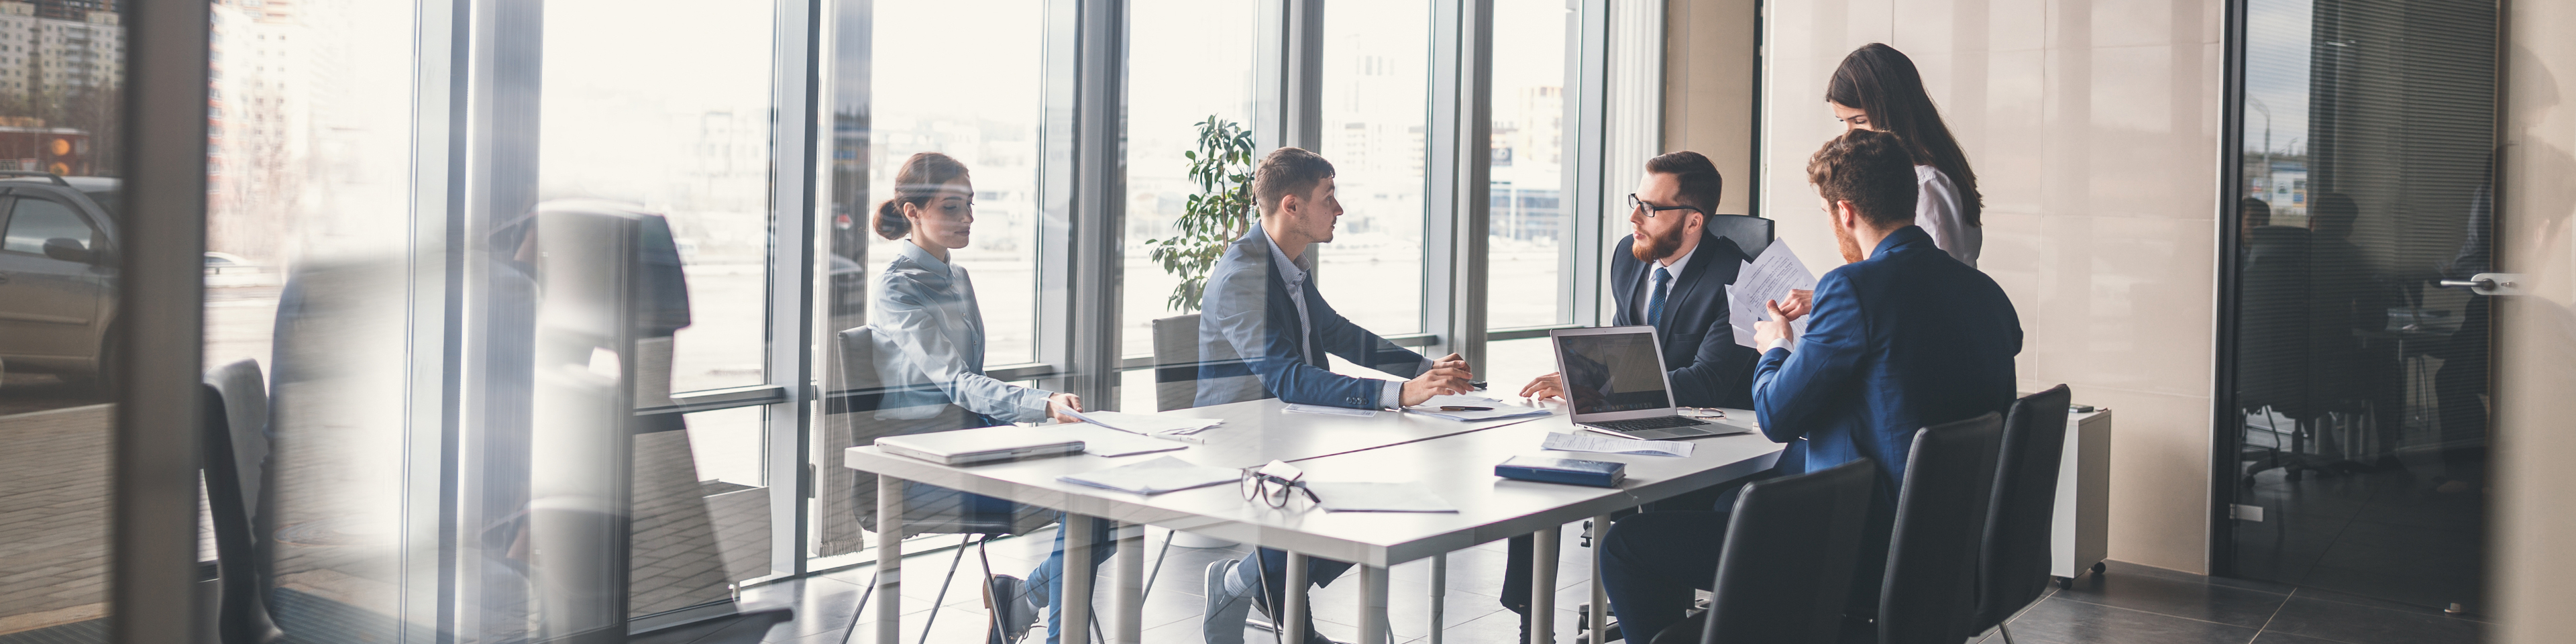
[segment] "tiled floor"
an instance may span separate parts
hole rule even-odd
[[[2241,489],[2239,502],[2266,508],[2264,522],[2238,521],[2234,543],[2238,568],[2245,576],[2435,607],[2461,602],[2473,611],[2487,604],[2482,594],[2487,493],[2474,489],[2450,493],[2436,492],[2436,474],[2472,480],[2484,479],[2477,467],[2456,474],[2432,455],[2410,457],[2363,472],[2309,473],[2292,482],[2279,469],[2257,473],[2252,484]]]
[[[2215,578],[2113,562],[2106,575],[2080,579],[2072,590],[2055,591],[2009,623],[2015,644],[2137,644],[2188,643],[2289,644],[2472,644],[2482,641],[2489,624],[2478,619],[2453,617],[2425,608],[2263,582]],[[871,578],[869,567],[860,568],[744,590],[744,610],[791,609],[793,617],[773,624],[762,619],[706,624],[653,637],[654,644],[784,643],[839,644],[847,637],[852,607]],[[1504,644],[1517,635],[1517,618],[1498,605],[1503,544],[1495,543],[1451,554],[1445,618],[1447,642]],[[1146,603],[1144,641],[1150,644],[1199,644],[1200,573],[1209,562],[1242,556],[1239,550],[1174,549]],[[986,615],[973,585],[977,562],[970,552],[926,642],[969,644],[981,639]],[[1421,642],[1429,627],[1427,563],[1398,566],[1391,576],[1390,618],[1397,643]],[[920,643],[938,585],[920,580],[946,568],[954,552],[934,552],[907,558],[906,567],[916,578],[905,585],[904,641]],[[1569,542],[1564,551],[1557,642],[1573,642],[1574,605],[1588,599],[1588,551]],[[1319,630],[1338,641],[1352,642],[1356,584],[1337,583],[1314,594]],[[1051,533],[995,542],[990,551],[996,572],[1021,576],[1047,553]],[[876,621],[873,615],[861,622],[858,641],[868,642]],[[1163,535],[1157,530],[1149,533],[1147,567]],[[1246,643],[1271,642],[1268,632],[1250,631]],[[1990,632],[1978,644],[1998,644],[2004,640]]]

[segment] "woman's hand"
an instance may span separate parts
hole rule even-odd
[[[1067,412],[1079,412],[1083,410],[1078,395],[1070,393],[1056,393],[1047,397],[1049,413],[1058,423],[1078,423],[1084,422]]]

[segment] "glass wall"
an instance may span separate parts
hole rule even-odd
[[[1488,326],[1499,329],[1559,324],[1571,320],[1572,167],[1568,144],[1569,88],[1577,85],[1568,77],[1569,41],[1578,15],[1559,0],[1502,0],[1494,8],[1489,237],[1489,281],[1497,287],[1489,299]]]
[[[1180,289],[1186,276],[1204,277],[1204,270],[1188,265],[1168,269],[1155,258],[1156,240],[1174,240],[1182,233],[1177,223],[1191,212],[1193,196],[1213,196],[1242,185],[1229,179],[1217,181],[1214,190],[1203,189],[1192,177],[1193,155],[1204,157],[1224,148],[1203,143],[1203,135],[1230,131],[1204,124],[1213,119],[1247,136],[1253,126],[1257,1],[1143,0],[1129,4],[1131,32],[1128,57],[1127,188],[1121,355],[1149,358],[1155,354],[1154,321],[1198,312],[1196,294]],[[1126,374],[1119,409],[1148,412],[1159,408],[1149,370]],[[1217,216],[1216,209],[1202,207],[1200,217]],[[1194,326],[1187,352],[1196,354]],[[1227,174],[1239,173],[1250,165],[1237,165]],[[1253,149],[1254,162],[1267,151]],[[1257,209],[1243,214],[1257,220]]]
[[[2223,559],[2235,574],[2437,608],[2460,605],[2482,612],[2491,304],[2465,287],[2475,274],[2494,270],[2497,17],[2493,3],[2356,0],[2256,0],[2245,4],[2242,103],[2231,263],[2233,356],[2234,412],[2221,429],[2238,465],[2227,501],[2263,509],[2263,521],[2231,521]]]
[[[1427,179],[1429,108],[1430,3],[1426,0],[1396,0],[1376,4],[1367,11],[1326,11],[1324,26],[1321,155],[1334,164],[1339,202],[1345,209],[1332,242],[1317,248],[1316,282],[1325,299],[1355,324],[1385,336],[1425,331],[1423,298]]]

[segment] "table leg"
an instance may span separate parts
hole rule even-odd
[[[1446,553],[1433,556],[1430,566],[1430,621],[1428,635],[1428,644],[1442,644],[1445,627],[1445,590],[1447,570],[1447,562]]]
[[[1141,644],[1142,606],[1145,582],[1143,560],[1145,526],[1141,524],[1121,524],[1118,529],[1118,539],[1115,558],[1116,584],[1115,609],[1117,613],[1114,623],[1116,627],[1111,636],[1115,644]]]
[[[1388,568],[1363,564],[1359,604],[1360,620],[1357,644],[1383,644],[1388,641],[1389,627],[1388,621],[1389,591]]]
[[[1552,526],[1535,532],[1534,539],[1531,599],[1529,606],[1529,644],[1551,644],[1553,638],[1554,596],[1558,565],[1558,556],[1562,527]]]
[[[1058,529],[1064,531],[1064,553],[1059,596],[1061,632],[1053,633],[1062,644],[1090,644],[1091,601],[1096,572],[1090,552],[1093,546],[1092,518],[1068,512]]]
[[[1607,635],[1608,605],[1601,564],[1601,553],[1606,546],[1605,537],[1613,518],[1608,514],[1594,517],[1590,534],[1591,549],[1594,553],[1590,576],[1591,596],[1587,618],[1593,641],[1602,641]]]
[[[1305,630],[1308,625],[1308,612],[1306,588],[1308,584],[1308,559],[1305,555],[1288,551],[1285,555],[1285,585],[1284,609],[1274,624],[1285,642],[1304,642]]]
[[[901,608],[900,597],[904,500],[904,481],[893,477],[880,475],[878,479],[877,538],[877,582],[875,587],[878,644],[901,644],[900,622]]]

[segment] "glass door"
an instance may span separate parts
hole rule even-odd
[[[2496,3],[2471,0],[2248,0],[2241,4],[2234,149],[2237,155],[2226,266],[2225,393],[2219,425],[2223,486],[2217,564],[2221,573],[2430,607],[2480,611],[2487,503],[2492,298],[2468,286],[2494,266],[2499,45]]]

